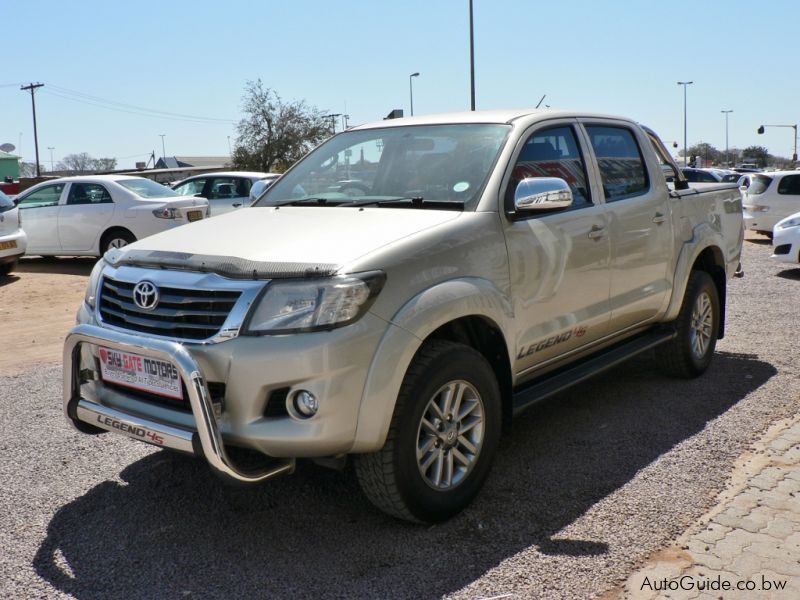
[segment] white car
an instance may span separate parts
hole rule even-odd
[[[800,211],[778,222],[773,229],[773,251],[772,258],[782,262],[795,264],[800,262]]]
[[[41,183],[27,190],[15,199],[20,215],[20,221],[28,236],[27,255],[50,255],[99,256],[112,248],[118,248],[153,234],[208,217],[208,202],[203,198],[185,197],[162,185],[146,178],[129,176],[98,175],[92,176],[67,177]]]
[[[251,191],[257,182],[270,183],[279,177],[280,174],[256,172],[218,172],[192,176],[173,185],[172,189],[183,195],[206,198],[209,202],[211,217],[245,206],[249,206],[253,199]],[[260,183],[259,187],[262,192],[267,187]]]
[[[27,242],[27,236],[21,228],[19,223],[18,210],[11,199],[0,191],[0,276],[8,275],[13,270],[21,256],[25,253]]]
[[[800,174],[795,171],[779,171],[767,174],[762,173],[749,175],[750,184],[746,187],[741,185],[743,212],[745,228],[771,237],[777,223],[788,216],[800,211]]]

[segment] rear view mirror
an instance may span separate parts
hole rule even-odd
[[[516,212],[544,211],[569,208],[573,203],[573,197],[570,187],[564,179],[550,177],[542,177],[538,178],[526,178],[519,182],[515,191],[514,200],[514,208]]]

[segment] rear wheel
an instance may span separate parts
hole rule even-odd
[[[125,229],[112,229],[105,233],[101,239],[100,250],[102,254],[114,248],[121,248],[136,241],[136,237],[129,231]]]
[[[658,348],[656,352],[662,370],[671,375],[687,378],[695,377],[703,373],[710,364],[715,348],[720,320],[720,304],[717,289],[710,275],[703,271],[692,271],[687,286],[680,312],[675,324],[677,334],[674,339]]]
[[[445,520],[464,509],[479,491],[489,471],[501,432],[501,412],[499,388],[491,367],[482,355],[468,346],[446,341],[431,341],[420,350],[409,368],[400,391],[385,446],[377,453],[356,456],[356,471],[361,487],[369,499],[384,512],[402,519],[419,522],[433,522]]]

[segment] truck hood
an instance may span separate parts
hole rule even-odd
[[[462,212],[445,210],[363,207],[287,207],[251,207],[203,220],[148,237],[106,257],[113,264],[124,264],[206,270],[232,277],[293,277],[314,274],[332,274],[348,263],[391,243],[458,218]]]

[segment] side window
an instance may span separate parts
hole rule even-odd
[[[638,195],[646,192],[649,188],[647,172],[641,152],[632,132],[628,129],[622,127],[600,126],[586,126],[597,159],[604,190],[607,201],[613,201]]]
[[[99,184],[87,183],[72,183],[67,200],[67,205],[81,205],[92,204],[113,203],[112,199],[105,187]]]
[[[56,206],[59,202],[60,197],[64,188],[64,184],[57,184],[44,187],[32,193],[24,198],[18,203],[18,207],[22,209],[39,207]]]
[[[223,199],[247,196],[249,192],[249,181],[243,179],[231,177],[220,177],[213,180],[209,195],[209,199]]]
[[[788,175],[782,178],[778,186],[778,193],[784,195],[800,195],[800,175]]]
[[[186,196],[194,196],[198,194],[202,194],[207,179],[203,178],[183,183],[173,188],[176,193]]]
[[[514,167],[507,192],[507,201],[512,204],[513,196],[519,182],[526,178],[547,177],[556,177],[565,180],[571,188],[575,208],[592,205],[587,178],[585,164],[572,127],[563,126],[538,131],[531,135],[525,143]]]

